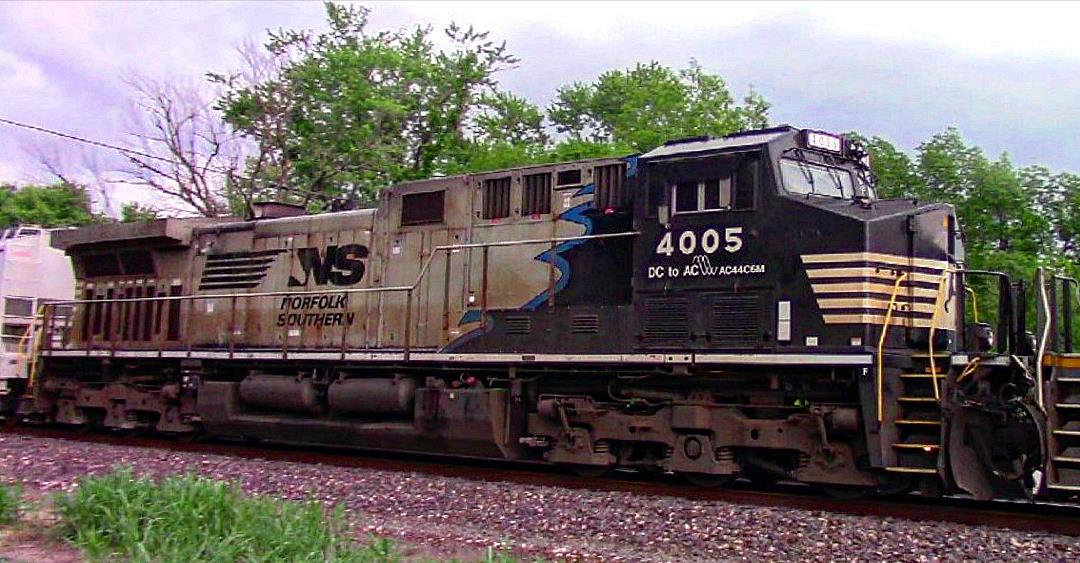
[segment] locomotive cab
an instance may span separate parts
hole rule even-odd
[[[639,183],[634,227],[641,235],[635,250],[635,315],[639,323],[638,344],[644,350],[691,351],[697,373],[763,374],[755,362],[803,367],[770,375],[787,406],[810,405],[810,411],[858,402],[865,452],[854,437],[856,462],[886,470],[879,486],[889,488],[901,483],[935,483],[940,473],[948,484],[982,497],[1031,491],[1033,471],[1041,464],[1039,414],[1030,404],[1031,379],[1008,358],[1032,356],[1023,339],[1023,299],[1001,273],[965,272],[962,240],[952,206],[904,199],[877,199],[865,152],[844,138],[816,131],[779,127],[713,139],[697,138],[675,141],[638,157]],[[984,324],[965,320],[965,279],[987,274],[1001,279],[997,334]]]
[[[643,199],[638,203],[636,229],[642,234],[634,257],[642,348],[678,347],[704,351],[752,351],[776,353],[854,353],[871,349],[882,325],[899,325],[888,342],[899,347],[914,339],[926,339],[938,286],[947,267],[960,263],[953,212],[946,204],[919,205],[907,200],[877,201],[862,151],[837,136],[785,127],[717,138],[674,141],[639,158]],[[943,318],[937,336],[946,345],[955,326]],[[894,288],[900,273],[915,268]],[[889,299],[900,305],[889,312]]]

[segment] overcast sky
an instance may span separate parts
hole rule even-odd
[[[994,155],[1007,151],[1016,162],[1080,172],[1080,36],[1074,30],[1080,15],[1080,3],[962,4],[748,3],[419,3],[373,3],[372,29],[457,22],[489,30],[523,60],[518,68],[501,75],[502,85],[542,105],[548,102],[561,84],[594,78],[602,71],[653,59],[679,68],[696,58],[706,70],[722,75],[739,97],[752,85],[773,104],[772,122],[837,131],[855,130],[885,137],[909,150],[948,126],[957,126],[967,139]],[[316,2],[138,2],[112,3],[0,2],[0,116],[58,129],[109,142],[121,141],[128,98],[120,76],[131,71],[150,76],[197,79],[208,70],[226,71],[237,66],[236,46],[247,38],[262,39],[268,28],[323,28],[323,7]],[[0,180],[29,181],[43,177],[33,150],[59,151],[64,159],[92,159],[96,153],[0,125]]]

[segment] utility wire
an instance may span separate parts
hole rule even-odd
[[[15,127],[46,134],[101,148],[117,151],[129,157],[133,155],[177,165],[181,164],[172,159],[83,137],[72,134],[35,125],[8,119],[0,116],[0,123]],[[328,194],[297,188],[277,186],[281,189],[302,193],[323,198],[333,197]],[[254,178],[238,174],[231,170],[214,166],[207,166],[206,169],[223,174],[230,174],[246,180],[252,181]]]
[[[177,164],[174,160],[159,156],[103,142],[81,137],[75,135],[30,124],[20,122],[0,117],[0,123],[63,138],[85,144],[117,151],[126,154],[131,154],[151,159],[167,162],[173,164]],[[215,171],[222,172],[220,169]]]

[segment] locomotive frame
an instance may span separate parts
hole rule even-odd
[[[1071,321],[1071,301],[1050,302],[1072,282],[1059,277],[1040,281],[1038,351],[1024,332],[1025,290],[1000,273],[964,271],[961,232],[949,205],[875,199],[861,149],[839,137],[785,126],[718,138],[675,141],[642,155],[531,167],[408,183],[383,190],[378,208],[310,216],[288,212],[251,221],[168,219],[134,225],[100,225],[58,234],[55,244],[72,256],[79,280],[72,318],[51,305],[44,310],[45,333],[18,413],[25,420],[482,457],[568,465],[586,473],[622,468],[679,473],[698,483],[723,483],[739,476],[764,480],[787,479],[816,484],[838,493],[900,490],[916,486],[929,493],[965,492],[981,498],[1080,490],[1079,458],[1070,452],[1074,421],[1070,395],[1071,333],[1057,339],[1059,316]],[[990,275],[999,279],[998,327],[965,320],[967,278]]]

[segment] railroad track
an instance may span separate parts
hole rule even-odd
[[[803,485],[782,483],[766,488],[740,481],[725,488],[705,488],[683,483],[672,476],[645,475],[632,472],[620,472],[608,477],[582,477],[553,466],[453,457],[366,451],[272,443],[253,444],[223,441],[184,440],[165,437],[135,436],[112,433],[88,433],[62,429],[19,425],[0,428],[0,434],[79,441],[83,442],[255,459],[376,469],[479,480],[580,489],[676,497],[690,499],[857,515],[999,527],[1012,530],[1080,536],[1080,505],[1059,503],[1007,501],[978,501],[961,497],[932,498],[904,495],[852,500],[834,499]]]

